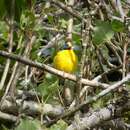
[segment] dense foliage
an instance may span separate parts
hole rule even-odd
[[[89,128],[99,130],[99,129],[106,130],[113,129],[111,130],[121,129],[126,130],[129,126],[130,119],[129,108],[129,93],[130,87],[129,82],[123,80],[129,72],[130,62],[129,58],[130,50],[129,42],[130,10],[130,4],[128,0],[49,0],[0,0],[0,50],[9,52],[9,55],[13,54],[28,61],[28,58],[37,64],[35,68],[26,62],[17,62],[18,59],[13,60],[6,57],[0,56],[0,119],[0,130],[6,130],[10,129],[15,130],[67,130],[74,129],[76,123],[76,130],[80,129],[85,130]],[[73,73],[68,75],[56,69],[53,70],[53,59],[59,50],[63,50],[68,43],[71,43],[74,51],[78,57],[78,69]],[[100,117],[102,112],[111,106],[112,111],[114,107],[114,112],[106,119],[106,113],[103,113],[104,117]],[[64,118],[60,117],[70,110],[79,107],[76,111],[69,114]],[[89,116],[93,115],[97,110],[100,114],[95,116],[93,125]],[[112,86],[114,84],[118,87],[114,90],[106,90],[107,88]],[[90,121],[87,127],[82,125],[89,122],[83,119],[88,117]],[[79,106],[86,101],[88,101],[85,105]],[[43,69],[37,66],[43,64]],[[103,91],[107,92],[103,96],[101,95]],[[53,121],[50,127],[46,127]],[[98,115],[101,119],[97,119]],[[59,121],[55,121],[56,118]]]

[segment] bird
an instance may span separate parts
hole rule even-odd
[[[71,48],[67,48],[69,49],[66,49],[58,51],[53,60],[54,65],[54,69],[55,68],[62,71],[69,73],[72,73],[76,71],[78,63],[78,58],[73,49]]]
[[[53,60],[54,66],[57,69],[64,72],[70,73],[74,73],[76,71],[78,64],[78,58],[75,52],[74,51],[72,46],[68,46],[68,44],[66,44],[65,43],[64,48],[63,50],[59,50],[56,55],[55,55]],[[62,97],[63,95],[64,103],[62,104],[70,105],[70,103],[71,103],[73,99],[72,97],[71,88],[67,87],[68,85],[66,84],[67,79],[63,78],[61,78],[63,79],[59,78],[59,86],[62,86],[63,88]]]

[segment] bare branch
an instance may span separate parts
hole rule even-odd
[[[79,122],[75,122],[69,126],[66,130],[79,130],[80,127],[80,130],[84,130],[88,129],[87,130],[96,126],[96,125],[100,125],[100,123],[102,123],[111,119],[111,118],[115,118],[121,116],[121,113],[125,110],[123,109],[127,109],[127,111],[130,107],[130,101],[128,102],[120,100],[121,101],[117,101],[117,103],[108,105],[108,106],[92,113],[90,116],[87,116],[83,118],[81,118]],[[122,103],[124,104],[122,107]],[[119,114],[120,112],[120,116]]]
[[[40,56],[45,50],[54,46],[57,42],[58,41],[60,40],[65,36],[58,33],[57,35],[48,42],[48,44],[41,49],[40,50],[38,53],[38,56]]]
[[[75,11],[70,9],[65,5],[63,3],[56,0],[50,0],[52,3],[64,10],[73,16],[82,21],[87,22],[79,13]]]
[[[5,113],[4,113],[0,111],[0,119],[10,122],[16,122],[17,121],[17,117],[13,115]]]
[[[14,60],[18,61],[24,64],[29,65],[33,67],[35,67],[39,69],[44,70],[48,72],[56,75],[62,77],[62,78],[71,80],[75,82],[77,81],[77,77],[74,75],[67,73],[66,73],[62,71],[60,71],[45,64],[42,64],[38,62],[34,62],[28,59],[23,58],[17,55],[9,53],[4,51],[0,51],[0,55],[11,59]],[[81,80],[82,84],[84,84],[90,86],[96,87],[97,86],[101,86],[103,88],[109,87],[107,86],[109,85],[98,82],[96,82],[82,78]]]
[[[48,126],[51,125],[60,119],[67,117],[73,114],[77,111],[79,110],[84,106],[88,104],[90,104],[96,101],[102,97],[106,95],[114,90],[118,88],[123,84],[129,80],[130,80],[130,74],[127,75],[127,76],[120,81],[110,86],[106,89],[102,91],[97,95],[91,98],[90,98],[79,105],[77,107],[73,108],[70,110],[66,112],[60,116],[58,117],[54,120],[47,124]]]
[[[128,130],[128,128],[129,128],[123,120],[119,118],[120,119],[116,119],[104,122],[105,123],[100,124],[100,126],[106,129],[109,128],[107,129],[111,128],[113,130]]]
[[[40,115],[43,111],[43,115],[48,115],[52,117],[58,116],[62,114],[64,112],[64,108],[60,106],[56,105],[58,106],[54,105],[56,106],[49,104],[40,104],[34,101],[26,101],[26,100],[22,102],[22,99],[18,99],[16,100],[16,104],[15,104],[10,101],[6,99],[7,100],[4,100],[1,106],[1,110],[7,113],[10,113],[16,115],[16,112],[18,115],[18,111],[19,107],[21,109],[21,113],[24,114],[29,115],[35,117],[36,115]]]
[[[120,14],[122,19],[124,20],[125,16],[125,14],[123,10],[122,5],[120,0],[116,0],[116,3]]]

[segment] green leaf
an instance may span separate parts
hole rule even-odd
[[[66,28],[67,27],[67,23],[68,23],[66,20],[62,19],[59,20],[60,25],[62,28]]]
[[[3,41],[7,41],[8,37],[9,28],[5,22],[4,21],[0,21],[0,39],[5,40]]]
[[[40,127],[40,122],[37,120],[23,119],[22,119],[20,123],[15,129],[16,130],[38,130]]]
[[[94,104],[93,102],[93,105],[94,109],[98,109],[102,107],[103,107],[104,103],[102,99],[97,100]]]
[[[4,1],[6,0],[0,0],[0,17],[1,19],[4,15],[5,17],[6,11]]]
[[[75,34],[73,34],[73,40],[77,43],[75,44],[80,44],[81,40],[81,37],[79,35]]]
[[[123,32],[125,29],[124,24],[121,22],[117,20],[113,20],[111,24],[112,24],[112,27],[113,31],[118,32]]]
[[[31,31],[34,27],[35,23],[35,18],[34,14],[30,11],[29,10],[25,10],[22,14],[20,20],[20,25],[22,30],[31,29]]]
[[[49,23],[51,23],[52,24],[54,20],[53,17],[54,16],[48,15],[48,19]]]
[[[12,14],[10,13],[13,11],[11,11],[13,4],[12,6],[12,1],[10,0],[0,0],[0,15],[1,17],[5,16],[9,18],[11,18]],[[14,4],[13,10],[15,11],[13,12],[15,15],[15,20],[18,20],[20,18],[21,10],[21,9],[23,6],[22,2],[23,4],[23,0],[22,1],[18,1],[16,0]]]
[[[14,12],[13,12],[15,16],[16,17],[14,17],[17,22],[19,21],[22,11],[26,9],[32,9],[30,8],[34,5],[35,1],[36,0],[28,0],[30,1],[26,0],[15,0],[15,1],[14,5],[13,5],[12,4],[12,0],[0,0],[0,17],[7,16],[5,17],[11,18],[12,14],[11,15],[12,10],[11,12],[12,6],[13,6],[15,6],[13,8]]]
[[[0,126],[0,130],[8,130],[10,129],[6,128],[6,125],[5,127],[2,123]]]
[[[62,120],[60,120],[56,123],[58,124],[55,124],[52,126],[51,127],[49,130],[66,130],[67,126],[68,126],[67,123]]]
[[[39,41],[39,40],[38,38],[35,42],[35,44],[33,44],[31,52],[31,58],[32,60],[36,60],[36,58],[38,62],[43,62],[42,56],[41,58],[40,56],[41,60],[37,59],[38,58],[37,53],[38,48],[40,48],[40,44],[41,45]]]
[[[96,23],[96,27],[95,25],[92,39],[95,45],[96,44],[100,44],[111,40],[114,34],[113,30],[112,29],[111,24],[108,22],[103,21],[99,21]]]
[[[21,1],[16,0],[15,3],[15,20],[18,21],[19,21],[23,10],[26,8],[26,1],[24,0],[19,0]]]
[[[45,100],[49,98],[53,97],[53,95],[57,92],[57,88],[59,87],[57,78],[54,76],[48,73],[46,76],[46,77],[42,83],[37,87],[37,91],[41,93],[41,94],[44,98]]]
[[[130,17],[130,9],[127,14],[127,17]]]

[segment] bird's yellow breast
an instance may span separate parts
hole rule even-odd
[[[54,66],[55,68],[65,72],[71,73],[75,71],[77,67],[78,61],[78,59],[76,55],[73,50],[69,49],[71,50],[63,50],[58,52],[54,58],[54,62],[53,60]]]

